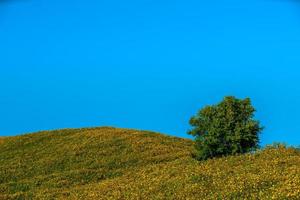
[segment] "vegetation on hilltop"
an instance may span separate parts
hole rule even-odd
[[[79,129],[71,129],[42,132],[20,136],[4,138],[4,143],[0,143],[0,199],[114,199],[232,199],[300,199],[300,154],[298,150],[282,146],[270,147],[255,153],[212,159],[200,162],[192,158],[194,141],[149,132],[105,127],[103,128]]]
[[[232,96],[228,96],[223,99],[223,101],[216,105],[207,106],[201,109],[196,116],[191,117],[190,124],[194,127],[188,133],[196,137],[196,150],[197,148],[196,158],[200,160],[205,160],[209,158],[246,153],[256,150],[259,144],[259,134],[263,128],[260,125],[259,121],[254,119],[254,114],[255,110],[251,103],[250,98],[242,99],[238,99]]]

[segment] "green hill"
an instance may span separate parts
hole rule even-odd
[[[300,199],[300,153],[296,149],[281,147],[268,148],[253,154],[249,154],[222,158],[199,162],[192,158],[193,146],[193,141],[150,132],[106,127],[100,128],[78,129],[70,129],[42,132],[13,137],[0,138],[0,199],[114,199],[248,199]]]

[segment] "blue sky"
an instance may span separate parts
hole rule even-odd
[[[279,141],[294,145],[300,145],[300,104],[300,6],[294,1],[266,0],[214,0],[210,1],[194,0],[130,0],[126,1],[116,0],[105,1],[87,0],[83,1],[75,0],[0,0],[0,135],[14,135],[27,132],[69,127],[112,126],[151,130],[187,138],[186,132],[189,128],[188,119],[205,105],[217,103],[226,95],[234,95],[240,98],[250,97],[258,111],[256,116],[266,128],[261,136],[262,144]]]

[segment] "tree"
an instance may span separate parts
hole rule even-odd
[[[223,101],[216,105],[207,106],[200,110],[196,116],[194,116],[190,119],[190,123],[193,129],[188,132],[191,135],[195,136],[197,153],[195,155],[198,160],[204,160],[210,158],[245,153],[250,152],[258,148],[259,138],[259,134],[263,129],[258,121],[254,119],[255,108],[251,105],[251,101],[249,98],[243,99],[238,99],[232,96],[228,96],[223,99]]]

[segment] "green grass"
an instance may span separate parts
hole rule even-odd
[[[150,199],[296,199],[300,199],[300,152],[294,149],[282,147],[270,148],[251,154],[232,156],[200,162],[193,159],[193,141],[150,132],[106,127],[101,128],[71,129],[41,132],[13,137],[0,137],[0,199]]]

